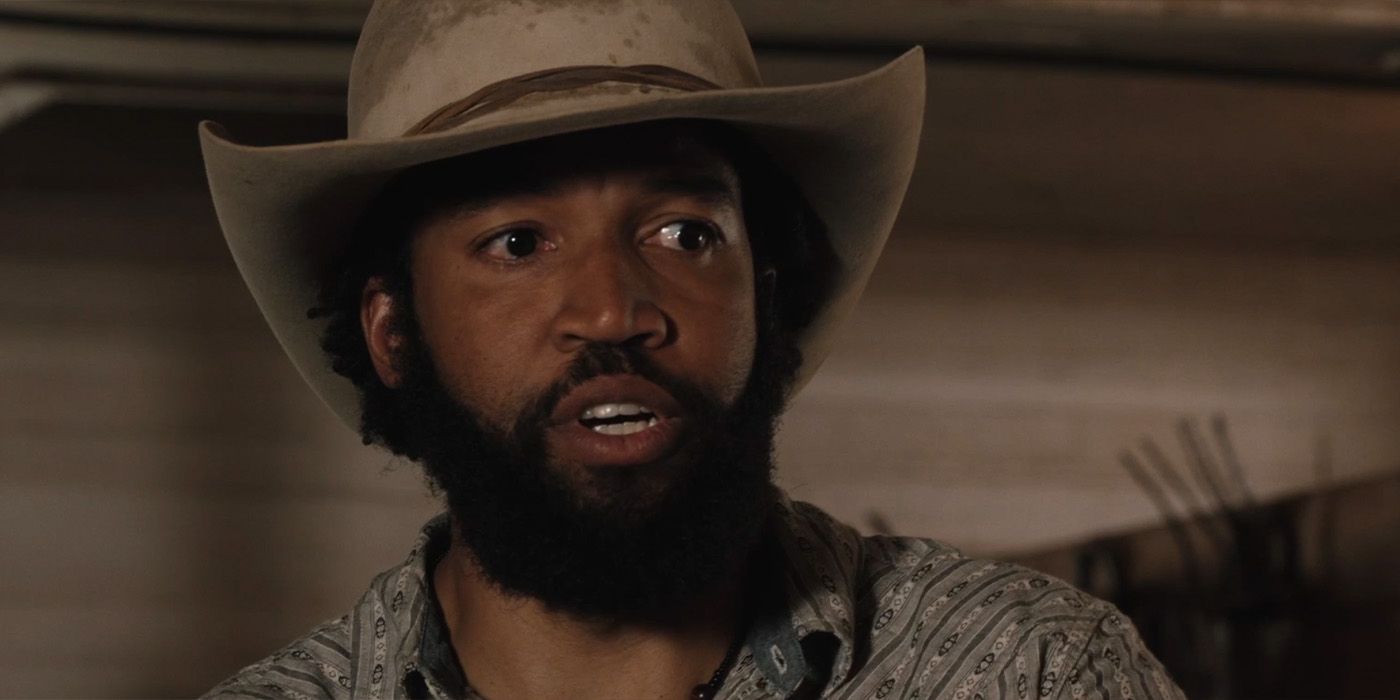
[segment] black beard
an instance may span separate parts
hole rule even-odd
[[[734,582],[763,532],[778,495],[772,481],[773,438],[785,391],[797,364],[795,350],[778,354],[760,337],[754,368],[740,397],[727,407],[694,385],[660,370],[640,351],[597,343],[584,348],[562,378],[523,410],[507,435],[490,428],[445,389],[417,333],[411,332],[398,366],[404,380],[394,394],[426,473],[444,494],[459,537],[483,574],[506,593],[534,598],[552,608],[585,617],[620,621],[663,622],[687,605]],[[550,462],[544,432],[554,406],[570,389],[591,377],[633,372],[667,390],[686,409],[686,426],[682,447],[658,463],[570,476]]]

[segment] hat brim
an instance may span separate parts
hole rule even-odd
[[[203,122],[199,131],[213,203],[236,265],[281,345],[305,380],[350,428],[359,431],[359,393],[347,379],[333,372],[319,343],[325,323],[308,318],[329,265],[338,262],[348,233],[382,186],[397,173],[414,165],[553,135],[638,122],[676,118],[714,119],[735,125],[767,149],[776,164],[791,174],[827,227],[842,269],[831,298],[799,340],[804,360],[794,392],[808,381],[828,352],[837,329],[857,301],[896,218],[913,170],[923,119],[925,83],[922,50],[916,47],[883,67],[857,77],[809,85],[677,93],[612,95],[601,101],[569,100],[469,123],[452,131],[404,138],[334,141],[263,147],[236,143],[219,124]]]

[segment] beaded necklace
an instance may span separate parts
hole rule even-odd
[[[736,661],[743,646],[743,638],[741,634],[731,645],[721,663],[707,683],[697,685],[691,690],[690,700],[714,700],[725,678]]]

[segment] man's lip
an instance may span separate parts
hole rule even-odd
[[[675,450],[680,441],[684,418],[679,404],[673,396],[656,384],[636,375],[619,374],[601,376],[583,382],[563,397],[552,412],[548,441],[551,455],[561,461],[593,466],[646,464],[661,459]],[[611,435],[597,432],[582,423],[580,417],[585,409],[602,403],[630,403],[644,406],[656,416],[656,422],[635,433],[623,435]]]
[[[585,381],[570,391],[560,400],[551,414],[550,421],[553,426],[561,426],[577,422],[587,408],[600,404],[611,403],[634,403],[645,407],[663,421],[680,417],[682,412],[679,404],[673,396],[656,384],[634,374],[615,374],[596,377]]]
[[[596,467],[639,465],[657,462],[676,450],[682,438],[682,418],[661,419],[638,432],[622,435],[612,435],[596,432],[577,420],[554,426],[547,432],[550,455],[562,463]]]

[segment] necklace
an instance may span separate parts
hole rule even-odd
[[[744,637],[740,634],[731,645],[721,663],[707,683],[697,685],[691,690],[690,700],[714,700],[726,676],[735,662],[743,646]]]

